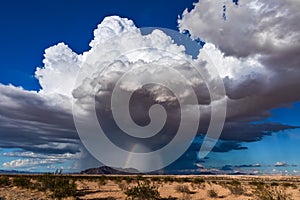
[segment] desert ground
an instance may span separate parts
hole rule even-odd
[[[93,200],[136,199],[145,200],[149,199],[174,200],[210,200],[214,199],[237,200],[250,200],[254,199],[261,200],[283,200],[287,199],[300,200],[300,177],[284,176],[232,176],[226,175],[192,176],[140,175],[61,175],[45,174],[43,175],[0,175],[0,200],[16,200],[29,199],[33,200],[44,199],[78,199]]]

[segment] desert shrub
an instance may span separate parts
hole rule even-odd
[[[82,189],[85,190],[89,190],[89,187],[86,181],[82,180],[79,181],[82,186]]]
[[[249,185],[256,186],[256,188],[263,188],[265,184],[263,183],[265,182],[261,182],[253,181],[254,182],[249,182]]]
[[[134,179],[132,177],[126,176],[124,179],[128,185],[129,184],[132,183]]]
[[[0,185],[1,187],[5,186],[9,186],[10,185],[10,181],[8,177],[6,176],[0,176]]]
[[[279,188],[275,187],[276,188],[272,187],[264,186],[266,187],[257,187],[253,194],[256,198],[258,200],[291,200],[291,195],[286,193],[284,190],[280,190]]]
[[[76,196],[76,191],[77,187],[74,180],[64,176],[55,176],[50,174],[46,174],[42,176],[41,176],[37,179],[40,183],[40,187],[38,188],[37,189],[41,191],[46,191],[48,190],[52,192],[52,197],[56,198],[61,199],[65,197]]]
[[[286,182],[282,184],[284,187],[290,187],[294,189],[297,189],[297,186],[293,183],[288,183]]]
[[[182,200],[191,200],[191,195],[188,193],[183,193],[181,198],[179,199]]]
[[[137,175],[135,178],[138,182],[141,181],[145,181],[145,178],[141,175]]]
[[[217,198],[218,196],[217,192],[215,190],[211,189],[209,190],[208,191],[208,196],[212,198]]]
[[[52,196],[55,198],[61,199],[65,197],[76,196],[76,185],[74,181],[69,182],[71,181],[70,180],[65,178],[57,178],[55,182],[55,186],[53,190],[52,191]]]
[[[276,182],[273,182],[272,181],[271,186],[278,186],[280,185]]]
[[[162,198],[159,200],[178,200],[178,198],[170,196],[166,198]]]
[[[124,193],[127,195],[127,199],[132,200],[156,200],[160,198],[160,195],[156,186],[152,185],[150,185],[149,181],[147,181],[143,182],[139,181],[136,186],[133,186],[126,189]]]
[[[172,183],[176,180],[172,177],[168,176],[167,176],[163,178],[163,181],[167,183],[167,182]]]
[[[118,186],[122,191],[126,190],[126,184],[122,182],[120,182],[119,184],[118,182]]]
[[[18,177],[14,177],[12,183],[13,181],[13,185],[18,187],[25,188],[30,188],[31,186],[31,182],[30,178],[22,176],[16,176]]]
[[[191,192],[188,186],[186,185],[177,185],[175,189],[177,192],[183,193],[190,194]]]
[[[38,177],[37,180],[40,184],[40,187],[37,189],[41,191],[45,191],[48,190],[53,191],[55,187],[55,182],[56,176],[54,176],[50,174],[45,174],[43,175]]]
[[[151,180],[153,182],[160,182],[161,181],[160,177],[152,177]]]
[[[186,177],[179,179],[179,182],[185,183],[189,182],[193,182],[192,181],[190,178]]]
[[[197,189],[197,186],[199,185],[197,185],[192,182],[191,185],[191,186],[193,190]]]
[[[223,183],[220,184],[224,187],[228,189],[230,189],[228,190],[232,193],[230,194],[237,195],[241,195],[245,192],[244,189],[239,181],[235,180],[232,181]]]
[[[117,184],[122,182],[122,177],[118,177],[120,176],[116,177],[110,177],[110,181],[111,180],[115,183]]]
[[[99,188],[100,187],[106,185],[107,181],[105,176],[101,176],[100,178],[99,176],[98,183]]]
[[[195,178],[193,182],[196,184],[201,184],[205,182],[205,180],[201,178]]]
[[[236,196],[241,195],[244,193],[244,190],[242,186],[240,185],[235,185],[231,186],[228,186],[228,188],[233,195],[238,195]]]
[[[177,185],[175,189],[176,191],[182,193],[182,197],[179,199],[183,200],[187,200],[191,199],[190,194],[192,193],[187,185]]]
[[[230,184],[233,185],[238,186],[236,185],[241,185],[241,183],[239,181],[235,180],[233,180],[233,182],[232,180]]]

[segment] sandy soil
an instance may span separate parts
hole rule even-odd
[[[300,200],[300,177],[276,176],[143,176],[140,181],[150,180],[150,185],[156,185],[162,199],[204,200],[220,199],[231,200],[241,200],[262,199],[262,195],[266,196],[269,194],[277,199],[279,195],[283,199],[289,199]],[[82,199],[91,200],[118,199],[122,200],[127,198],[124,192],[127,188],[137,185],[137,179],[130,182],[126,181],[126,176],[122,176],[118,179],[114,179],[121,176],[106,176],[104,182],[99,182],[99,176],[93,176],[85,177],[76,176],[76,182],[78,194],[76,198],[72,197],[66,199]],[[24,189],[13,186],[0,187],[0,200],[45,199],[51,199],[49,191],[48,193],[40,192],[36,190]],[[195,177],[202,181],[195,181]],[[185,191],[179,190],[184,187]],[[172,178],[173,181],[168,180]]]

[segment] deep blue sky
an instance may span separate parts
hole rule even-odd
[[[162,27],[177,30],[177,17],[186,8],[192,8],[194,0],[125,0],[89,0],[85,1],[73,0],[53,0],[49,1],[31,0],[25,1],[15,0],[9,1],[1,1],[0,6],[0,28],[1,26],[0,41],[1,46],[0,50],[1,66],[0,83],[7,84],[11,83],[16,86],[21,86],[28,90],[38,90],[39,86],[33,75],[36,67],[42,65],[43,53],[46,48],[63,41],[71,47],[75,52],[80,53],[89,49],[88,45],[93,37],[93,31],[106,15],[117,15],[132,19],[138,27]]]

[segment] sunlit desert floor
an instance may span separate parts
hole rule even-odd
[[[153,199],[160,199],[207,200],[215,199],[238,200],[258,199],[259,200],[280,200],[289,199],[300,200],[300,177],[284,176],[237,176],[221,175],[215,176],[211,175],[207,176],[167,176],[161,175],[157,176],[147,175],[142,176],[134,175],[110,175],[108,176],[96,175],[6,175],[0,175],[0,200],[8,200],[13,199],[17,200],[28,199],[80,199],[101,200],[126,199],[151,199],[151,195],[147,197],[141,195],[148,193],[154,193]],[[138,198],[131,198],[136,196]]]

